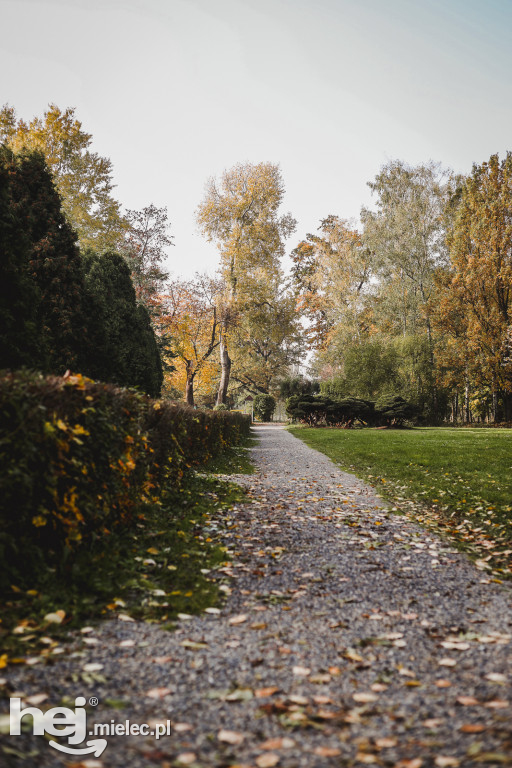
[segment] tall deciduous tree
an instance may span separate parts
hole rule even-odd
[[[367,329],[368,323],[366,301],[373,269],[373,254],[363,243],[360,234],[352,224],[331,214],[318,227],[319,234],[309,234],[292,253],[292,278],[300,309],[309,322],[307,333],[313,348],[326,351],[337,339],[335,346],[344,345],[358,340]]]
[[[72,107],[63,111],[51,103],[42,118],[36,117],[28,123],[21,119],[17,119],[15,110],[6,104],[0,112],[0,141],[15,151],[24,149],[40,151],[43,155],[54,177],[66,217],[78,235],[80,246],[92,247],[99,251],[118,248],[127,225],[120,211],[120,205],[113,196],[112,165],[109,159],[101,156],[91,150],[92,136],[84,131],[81,123],[75,116],[75,111]]]
[[[169,232],[168,213],[166,207],[158,208],[152,204],[139,211],[130,209],[126,211],[126,217],[127,229],[122,251],[130,267],[138,301],[144,304],[152,316],[159,310],[158,296],[164,289],[164,285],[169,276],[164,267],[164,263],[167,256],[166,249],[173,244],[173,239]]]
[[[295,229],[295,221],[290,214],[279,216],[279,210],[284,194],[284,186],[279,167],[271,163],[249,164],[237,164],[223,174],[219,182],[213,179],[207,183],[205,195],[197,210],[197,222],[203,234],[217,244],[221,259],[220,271],[226,286],[223,303],[219,333],[219,344],[221,367],[221,376],[216,404],[225,404],[231,370],[229,333],[238,311],[238,306],[248,296],[258,270],[264,270],[270,279],[277,275],[279,268],[279,261],[284,252],[284,241]]]
[[[374,253],[380,281],[381,308],[388,314],[391,331],[405,335],[425,332],[431,340],[432,333],[429,305],[434,293],[434,272],[441,264],[446,263],[444,212],[449,193],[449,175],[439,164],[433,163],[412,167],[401,161],[390,161],[369,185],[376,196],[376,212],[363,208],[361,216],[364,227],[363,238],[365,243]]]
[[[241,388],[255,394],[268,394],[277,387],[277,380],[289,374],[291,367],[300,363],[303,356],[303,336],[294,296],[287,292],[283,285],[280,272],[272,279],[263,271],[259,280],[254,283],[249,296],[244,303],[239,305],[239,318],[232,334],[233,368],[232,378]]]
[[[512,364],[511,360],[512,298],[512,152],[501,161],[495,154],[488,161],[473,167],[473,172],[464,182],[459,193],[454,221],[448,237],[450,261],[449,270],[443,276],[443,294],[437,308],[437,319],[440,327],[451,336],[450,352],[452,359],[446,362],[464,371],[466,377],[490,388],[493,396],[493,411],[496,419],[500,397],[504,402],[507,419],[512,415]]]
[[[177,367],[171,378],[171,383],[178,387],[183,385],[186,403],[194,407],[194,389],[198,381],[203,385],[209,383],[212,377],[217,378],[217,366],[212,364],[212,354],[220,344],[218,336],[219,320],[217,309],[217,300],[220,290],[220,282],[203,275],[196,275],[194,280],[179,280],[171,282],[167,292],[162,298],[163,313],[162,323],[167,333],[172,339],[172,350]]]

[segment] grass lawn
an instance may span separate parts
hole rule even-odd
[[[312,447],[326,454],[341,467],[370,482],[384,496],[401,506],[407,505],[409,500],[437,514],[438,523],[448,522],[459,529],[461,537],[475,541],[475,533],[484,544],[488,538],[503,542],[512,538],[512,429],[420,428],[407,430],[306,428],[293,426],[290,430]],[[486,549],[493,549],[487,541]]]

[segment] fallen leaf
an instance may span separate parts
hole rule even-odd
[[[193,726],[191,724],[185,723],[174,723],[172,726],[173,731],[177,732],[178,733],[183,733],[188,731],[193,730]]]
[[[451,687],[452,683],[448,680],[444,679],[439,679],[435,681],[435,685],[439,688],[444,688]]]
[[[222,611],[218,608],[214,607],[207,607],[204,612],[213,615],[219,615],[221,612]]]
[[[256,689],[254,693],[256,698],[263,698],[271,696],[278,692],[280,689],[276,686],[270,686],[264,688]]]
[[[181,646],[192,650],[196,650],[203,649],[208,647],[207,643],[202,642],[198,642],[190,640],[185,640],[180,642]]]
[[[360,762],[364,764],[374,764],[379,761],[376,755],[370,753],[366,753],[358,752],[355,757],[355,760]]]
[[[439,727],[443,724],[443,720],[439,718],[431,718],[424,720],[422,723],[423,726],[430,729],[434,729]]]
[[[180,765],[190,765],[196,762],[197,757],[195,753],[191,752],[187,752],[181,754],[177,756],[176,761]]]
[[[294,666],[292,670],[294,675],[296,676],[300,676],[305,677],[310,675],[311,673],[311,669],[306,667],[300,666]]]
[[[460,727],[460,731],[466,733],[480,733],[486,730],[486,726],[481,724],[477,724],[469,723],[470,724],[465,724]]]
[[[153,688],[149,690],[145,694],[147,698],[160,699],[171,693],[171,689],[164,687],[160,687],[158,688]]]
[[[501,673],[490,673],[486,675],[485,674],[485,678],[493,682],[500,683],[506,683],[508,678],[507,677],[507,676]]]
[[[398,742],[397,739],[393,738],[386,737],[382,737],[375,740],[375,744],[379,749],[390,748],[396,746]]]
[[[28,697],[23,700],[31,706],[37,707],[48,698],[47,694],[41,693],[43,694],[36,694]]]
[[[252,699],[254,695],[251,689],[237,689],[226,695],[225,700],[228,701],[246,701]]]
[[[337,756],[341,754],[341,750],[337,748],[333,747],[323,747],[319,746],[314,749],[314,754],[324,757],[332,757]]]
[[[332,700],[329,696],[323,695],[316,695],[312,697],[315,704],[320,705],[333,704]]]
[[[451,658],[443,658],[438,661],[438,666],[452,667],[456,665],[456,660]]]
[[[485,703],[484,704],[485,707],[489,708],[498,709],[505,708],[509,706],[509,702],[506,700],[493,700]]]
[[[288,701],[294,704],[296,704],[300,706],[307,706],[309,702],[308,698],[298,694],[294,694],[296,695],[291,695],[288,697]]]
[[[352,695],[352,698],[359,703],[368,703],[373,702],[378,700],[378,696],[373,693],[367,692],[357,692]]]
[[[49,613],[44,616],[44,621],[51,623],[61,624],[63,621],[66,615],[65,611],[61,610],[57,610],[59,611]]]
[[[435,759],[434,764],[439,768],[456,768],[460,765],[460,761],[457,757],[439,755]]]
[[[464,706],[472,706],[479,705],[480,702],[475,698],[471,696],[459,696],[461,697],[457,697],[456,701],[460,704]]]
[[[291,748],[295,746],[295,742],[291,739],[287,737],[281,738],[275,738],[269,739],[259,745],[259,748],[265,750],[272,750],[287,749]]]
[[[228,624],[233,625],[239,625],[247,621],[248,617],[246,614],[242,614],[230,618],[228,621]]]
[[[100,663],[88,663],[83,666],[83,670],[86,672],[94,672],[99,671],[104,668],[104,665]]]
[[[441,646],[446,649],[457,650],[463,651],[469,649],[471,644],[467,643],[461,642],[446,641],[441,642]]]
[[[233,745],[238,745],[242,743],[245,739],[245,735],[241,733],[225,729],[221,729],[217,734],[217,738],[219,741]]]
[[[278,764],[281,758],[276,754],[272,752],[268,752],[263,754],[256,758],[255,762],[258,768],[272,768]]]

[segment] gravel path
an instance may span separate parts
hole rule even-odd
[[[251,502],[231,511],[225,536],[234,561],[216,573],[228,598],[221,610],[182,621],[178,630],[170,634],[151,624],[111,620],[81,635],[53,665],[2,669],[12,694],[48,694],[47,705],[55,706],[66,696],[98,697],[99,705],[88,710],[88,727],[94,723],[172,721],[172,734],[163,738],[111,736],[101,758],[65,757],[45,744],[41,736],[3,737],[2,744],[26,753],[24,761],[0,750],[0,765],[113,767],[236,766],[250,768],[382,765],[405,768],[512,764],[512,701],[511,590],[495,582],[442,540],[388,509],[372,488],[338,469],[332,462],[278,426],[256,426],[259,445],[252,450],[258,474],[235,478],[250,491]]]

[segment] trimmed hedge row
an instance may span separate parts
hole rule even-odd
[[[147,503],[161,503],[167,489],[178,487],[187,467],[200,465],[229,446],[239,443],[250,430],[250,417],[237,413],[194,410],[182,405],[153,400],[135,391],[95,382],[80,375],[45,377],[32,371],[0,374],[0,561],[5,569],[0,579],[16,573],[21,578],[41,567],[60,567],[75,552],[99,545],[108,546],[110,536],[124,526],[136,524]]]
[[[351,427],[357,422],[365,426],[398,426],[407,420],[413,419],[417,414],[417,409],[398,395],[391,395],[382,397],[376,402],[353,397],[346,397],[339,400],[334,400],[328,397],[319,395],[294,395],[286,400],[286,410],[293,420],[312,426],[323,425],[329,425],[343,427]]]

